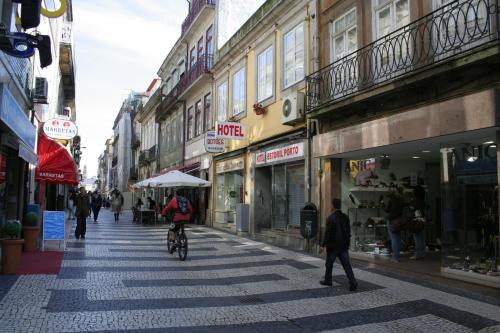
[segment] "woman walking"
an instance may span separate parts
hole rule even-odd
[[[123,204],[124,198],[123,200],[123,195],[116,188],[112,195],[112,202],[111,204],[113,213],[114,213],[115,222],[119,222],[119,215],[120,215]]]

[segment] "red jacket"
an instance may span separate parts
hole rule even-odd
[[[190,221],[193,210],[191,203],[186,199],[188,203],[188,213],[184,214],[183,214],[178,210],[178,206],[177,197],[174,197],[168,204],[168,205],[164,207],[161,214],[164,216],[168,214],[171,210],[175,210],[175,214],[172,222],[189,221]]]

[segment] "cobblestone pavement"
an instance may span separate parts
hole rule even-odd
[[[16,277],[0,276],[0,332],[239,332],[473,332],[500,332],[500,300],[479,295],[448,291],[365,269],[354,268],[360,286],[356,292],[348,292],[348,285],[340,266],[335,266],[334,287],[322,287],[318,282],[322,277],[324,266],[323,260],[227,234],[209,228],[194,226],[188,229],[189,246],[188,258],[184,263],[166,251],[166,226],[141,226],[132,224],[130,214],[125,213],[119,223],[115,224],[109,211],[102,210],[99,224],[88,223],[86,240],[70,239],[59,275],[28,275]]]

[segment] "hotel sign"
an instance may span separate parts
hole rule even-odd
[[[243,124],[235,122],[216,122],[216,137],[224,139],[246,139],[246,132],[245,127]]]
[[[206,152],[211,153],[220,153],[224,152],[225,148],[225,140],[221,138],[216,137],[216,132],[214,131],[207,131],[205,137],[205,148]]]
[[[69,140],[73,138],[77,135],[78,131],[76,125],[72,122],[68,120],[54,118],[49,120],[44,124],[43,129],[45,134],[50,138],[54,139]]]
[[[285,161],[298,158],[304,158],[304,142],[300,142],[294,144],[283,147],[262,152],[256,154],[256,165],[262,165],[268,163],[282,162]]]

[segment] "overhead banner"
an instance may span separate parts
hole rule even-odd
[[[225,148],[225,140],[221,138],[216,137],[216,132],[214,131],[207,131],[205,137],[205,148],[206,152],[213,153],[220,153],[224,152]]]
[[[237,139],[241,140],[246,138],[246,130],[244,125],[240,123],[234,122],[216,122],[216,137],[220,139]]]
[[[49,137],[55,139],[69,140],[75,137],[78,132],[77,127],[74,123],[68,120],[53,118],[44,123],[43,127],[44,133]]]

